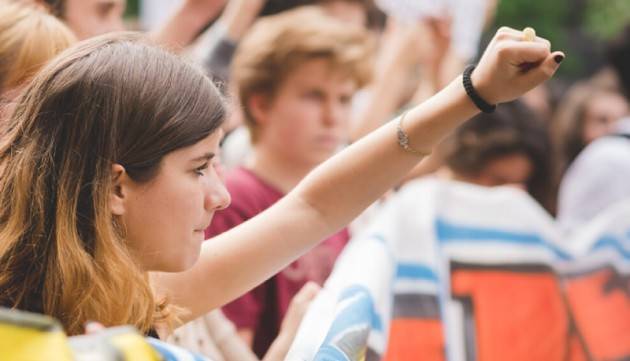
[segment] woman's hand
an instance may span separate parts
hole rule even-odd
[[[471,77],[473,85],[477,91],[486,102],[494,104],[510,101],[515,99],[553,76],[565,56],[562,52],[550,52],[551,45],[548,40],[538,37],[531,41],[526,41],[524,37],[523,32],[506,27],[501,27],[488,46]]]

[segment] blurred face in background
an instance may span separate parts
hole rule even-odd
[[[455,174],[454,178],[458,180],[483,186],[491,187],[498,186],[513,186],[525,190],[527,189],[527,183],[532,175],[534,165],[526,154],[522,153],[514,153],[499,156],[492,158],[483,166],[477,174],[469,175]]]
[[[259,138],[256,144],[271,150],[274,154],[278,155],[287,163],[302,167],[310,167],[315,166],[330,157],[347,139],[351,101],[353,95],[356,90],[356,82],[346,74],[331,67],[328,60],[322,59],[307,60],[289,73],[274,95],[264,107],[260,107],[256,117],[259,124]]]
[[[630,110],[627,102],[621,94],[613,93],[600,93],[588,101],[584,111],[582,138],[585,145],[602,136],[608,135],[614,131],[614,127],[618,120],[628,115]]]
[[[63,19],[66,23],[73,31],[79,40],[88,38],[110,32],[124,30],[123,17],[126,5],[126,0],[66,0],[64,10]]]

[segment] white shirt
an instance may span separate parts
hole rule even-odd
[[[558,223],[562,230],[568,231],[590,220],[610,206],[622,200],[630,198],[630,140],[620,136],[607,136],[594,141],[581,152],[569,168],[563,179],[559,189],[558,210]],[[630,134],[630,117],[619,122],[618,129],[618,134]]]

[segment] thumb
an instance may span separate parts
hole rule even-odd
[[[555,73],[564,59],[565,59],[565,53],[558,51],[549,54],[541,64],[531,69],[526,76],[528,82],[532,88],[542,83],[552,77]]]

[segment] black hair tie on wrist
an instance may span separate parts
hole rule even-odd
[[[496,105],[490,104],[483,99],[477,92],[473,86],[471,79],[471,75],[476,66],[474,65],[470,65],[466,67],[463,73],[463,85],[466,92],[469,97],[473,102],[482,112],[487,113],[493,113],[496,109]]]

